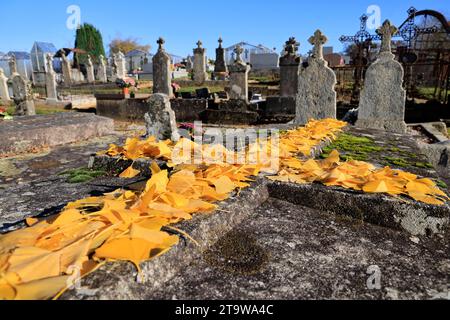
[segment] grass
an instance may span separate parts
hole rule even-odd
[[[180,93],[185,93],[189,92],[191,93],[195,93],[197,89],[202,89],[206,87],[209,89],[210,93],[215,93],[224,91],[224,87],[220,86],[189,86],[187,87],[181,87],[179,90]]]
[[[89,182],[95,179],[96,178],[104,176],[108,174],[104,171],[92,170],[85,168],[78,168],[80,169],[75,169],[66,171],[61,173],[60,175],[67,175],[68,177],[67,182],[74,184]]]
[[[432,100],[438,98],[434,96],[435,90],[435,88],[433,87],[420,87],[417,89],[420,97],[428,100]],[[443,96],[445,97],[445,92],[443,92]]]

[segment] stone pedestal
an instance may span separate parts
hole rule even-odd
[[[312,119],[316,120],[330,118],[336,118],[337,108],[337,96],[334,88],[337,82],[335,74],[323,57],[323,45],[328,40],[318,29],[314,36],[309,39],[309,42],[314,45],[313,54],[306,65],[300,67],[298,82],[298,92],[296,98],[296,114],[295,123],[303,125],[307,123]]]
[[[397,133],[405,133],[407,128],[406,124],[404,120],[405,114],[406,92],[403,88],[404,71],[402,65],[398,62],[394,60],[395,56],[391,52],[390,44],[392,35],[396,32],[396,28],[390,25],[390,21],[386,21],[383,25],[377,32],[382,35],[382,47],[378,58],[368,69],[366,73],[365,84],[361,94],[359,107],[357,127],[379,129]]]
[[[171,84],[171,76],[170,68],[171,60],[169,55],[165,51],[163,46],[165,42],[164,39],[160,38],[157,43],[159,44],[159,48],[156,54],[153,58],[153,93],[159,93],[164,94],[170,97],[174,96],[173,95],[173,90]]]
[[[216,56],[214,74],[216,80],[225,80],[226,76],[227,76],[228,70],[226,63],[225,54],[225,50],[222,46],[223,41],[220,37],[219,40],[219,46],[216,50]]]
[[[206,50],[206,49],[202,47],[202,43],[200,40],[197,44],[197,48],[193,50],[194,54],[193,72],[194,74],[194,81],[196,85],[202,85],[207,79],[206,58],[205,54]]]
[[[97,74],[97,80],[102,83],[106,83],[108,82],[107,75],[107,70],[104,56],[102,55],[100,55],[99,60],[99,62]]]
[[[241,57],[243,50],[239,45],[235,49],[236,59],[233,64],[229,67],[230,77],[230,90],[229,95],[231,100],[236,99],[243,100],[248,102],[248,75],[251,69],[250,65],[244,62]]]
[[[295,97],[298,91],[298,87],[299,67],[301,63],[301,57],[297,53],[299,45],[293,37],[286,42],[285,51],[284,55],[280,59],[280,96],[285,97]]]
[[[56,74],[53,68],[53,59],[51,54],[47,54],[46,57],[46,87],[47,99],[46,99],[48,103],[56,103],[58,100],[57,91]]]
[[[1,67],[0,69],[0,98],[2,101],[7,103],[7,102],[11,101],[9,93],[8,84],[8,78],[4,75],[4,71]]]
[[[171,107],[169,96],[162,94],[158,93],[151,96],[148,102],[149,104],[149,111],[145,115],[145,119],[147,131],[147,137],[154,136],[159,140],[165,140],[170,139],[175,142],[180,139],[180,135],[178,131],[175,114]]]

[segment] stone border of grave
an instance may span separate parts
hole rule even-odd
[[[14,118],[14,121],[4,122],[0,127],[0,135],[5,138],[0,139],[0,156],[7,156],[13,154],[26,153],[41,148],[53,147],[85,140],[91,138],[109,135],[114,133],[114,121],[108,118],[97,116],[93,114],[67,112],[41,116],[27,116]]]

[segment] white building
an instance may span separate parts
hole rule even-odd
[[[242,55],[242,59],[246,62],[252,64],[252,70],[258,70],[275,69],[279,67],[279,59],[280,55],[273,49],[268,48],[260,44],[256,46],[245,42],[241,42],[225,49],[226,60],[228,65],[232,64],[235,59],[235,55],[234,50],[238,45],[244,49],[244,51]]]

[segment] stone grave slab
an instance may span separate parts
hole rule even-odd
[[[90,138],[108,135],[114,133],[114,123],[112,119],[97,116],[93,114],[77,113],[68,112],[49,115],[16,117],[11,121],[0,121],[0,135],[2,138],[0,142],[0,156],[6,156],[11,154],[26,153],[38,149],[48,147],[52,147],[85,140]]]

